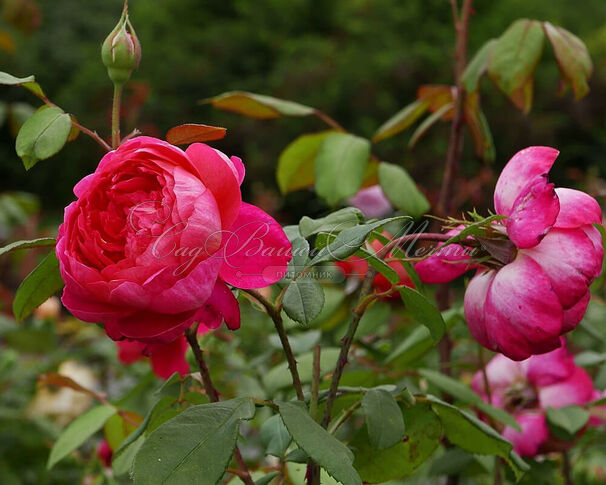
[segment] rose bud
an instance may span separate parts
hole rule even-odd
[[[103,63],[107,67],[109,76],[113,83],[120,86],[127,82],[130,77],[132,71],[138,68],[141,58],[141,46],[128,16],[127,9],[125,8],[119,21],[115,27],[105,40],[102,46],[101,54]]]

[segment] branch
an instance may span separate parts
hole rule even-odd
[[[289,342],[283,323],[281,312],[268,300],[256,290],[252,289],[242,289],[240,290],[250,295],[262,305],[272,320],[276,329],[282,345],[298,400],[305,401],[305,399],[295,357]]]

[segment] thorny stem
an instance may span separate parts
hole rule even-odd
[[[310,415],[315,421],[317,418],[320,372],[320,368],[321,348],[319,344],[314,348],[313,361],[313,375],[311,387],[310,408]],[[310,458],[308,461],[307,466],[306,477],[308,485],[320,485],[320,467]]]
[[[186,338],[193,352],[200,371],[203,384],[206,392],[212,402],[219,402],[219,394],[214,386],[205,360],[204,355],[197,338],[197,334],[198,324],[186,330],[185,333]],[[255,485],[251,476],[248,468],[241,454],[239,449],[236,445],[234,452],[235,459],[242,471],[238,475],[246,485]]]
[[[250,295],[262,305],[272,320],[279,336],[287,361],[298,400],[304,401],[305,399],[295,357],[289,342],[284,326],[280,310],[277,309],[275,305],[257,291],[252,289],[242,289],[242,291]]]
[[[329,434],[334,434],[341,425],[346,422],[361,405],[361,400],[358,400],[352,405],[344,411],[341,415],[332,425],[329,430]]]
[[[112,148],[116,149],[120,144],[120,109],[123,86],[121,85],[114,84],[114,91],[112,107],[112,127],[111,131],[112,135]]]
[[[325,406],[322,424],[326,429],[330,423],[332,408],[337,395],[339,384],[344,368],[348,361],[348,354],[360,321],[366,307],[359,309],[359,304],[353,311],[353,315],[346,334],[342,341],[340,353],[333,374]],[[362,285],[358,299],[360,304],[370,294],[372,290],[372,283],[377,272],[374,268],[369,268],[365,279]]]

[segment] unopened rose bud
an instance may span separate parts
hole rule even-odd
[[[102,46],[102,61],[108,70],[108,74],[113,83],[120,86],[127,82],[133,70],[137,69],[141,59],[141,47],[133,27],[129,19],[127,9],[125,8],[118,23],[105,40]]]

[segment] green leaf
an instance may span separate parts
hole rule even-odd
[[[590,417],[590,412],[578,406],[566,406],[556,409],[549,406],[546,410],[546,417],[551,430],[556,437],[568,441],[572,441],[576,435],[587,423]]]
[[[20,321],[30,315],[34,310],[51,296],[63,287],[64,283],[59,272],[59,263],[54,251],[46,256],[41,262],[23,281],[17,289],[13,302],[13,313],[16,319]]]
[[[116,409],[112,406],[102,405],[91,409],[77,418],[65,428],[55,443],[50,453],[47,464],[48,469],[52,468],[55,464],[64,458],[84,443],[85,441],[102,428],[105,423],[110,417],[116,413]]]
[[[361,317],[356,335],[357,338],[372,334],[378,331],[380,327],[385,325],[391,313],[391,308],[390,303],[378,301],[368,308]]]
[[[39,84],[35,80],[34,75],[23,78],[18,78],[9,74],[4,72],[0,72],[0,85],[20,86],[24,87],[33,93],[39,96],[43,96],[44,94]]]
[[[417,128],[412,135],[410,139],[408,144],[408,148],[413,148],[420,139],[426,134],[429,129],[447,113],[453,109],[454,105],[453,103],[448,103],[437,110],[427,117]]]
[[[431,336],[427,327],[423,326],[418,326],[389,354],[385,360],[385,365],[396,360],[400,366],[405,366],[417,360],[424,355],[434,347],[436,343]],[[464,321],[459,311],[453,309],[443,312],[443,317],[446,323],[447,330],[451,329],[457,322]]]
[[[55,106],[38,111],[23,124],[17,136],[16,143],[16,150],[17,154],[22,160],[27,171],[39,161],[46,159],[57,153],[66,143],[70,133],[71,127],[71,117]]]
[[[294,440],[308,455],[312,460],[323,468],[334,478],[344,485],[359,485],[363,484],[352,464],[354,455],[347,447],[314,421],[305,408],[297,403],[279,403],[279,411],[284,423]]]
[[[308,238],[313,235],[322,232],[335,233],[358,225],[364,221],[364,217],[360,210],[352,207],[347,207],[334,212],[322,218],[316,219],[312,219],[306,216],[301,219],[299,223],[299,231],[303,237]]]
[[[109,445],[112,450],[117,450],[127,437],[135,431],[138,427],[138,425],[133,423],[140,423],[143,418],[135,413],[129,411],[125,411],[126,415],[128,416],[129,420],[124,419],[122,415],[117,413],[110,417],[104,425],[104,435]]]
[[[467,385],[440,372],[428,369],[422,369],[418,372],[430,383],[437,387],[442,391],[450,395],[457,400],[474,406],[478,408],[484,413],[499,421],[504,424],[520,431],[521,430],[515,418],[505,411],[501,409],[494,407],[487,403]]]
[[[216,108],[237,113],[246,116],[258,119],[269,119],[278,118],[282,116],[295,116],[293,117],[308,116],[313,114],[317,111],[313,108],[294,102],[259,94],[242,91],[230,91],[203,101],[205,103],[210,103]]]
[[[477,156],[488,163],[494,162],[495,156],[495,150],[491,131],[485,116],[480,107],[478,94],[471,94],[466,97],[464,109],[464,113],[465,119],[470,131],[474,145],[474,150]]]
[[[436,342],[440,340],[446,331],[446,326],[443,318],[441,314],[433,304],[423,295],[414,289],[407,287],[401,287],[399,291],[402,299],[405,304],[408,311],[414,319],[428,328],[432,338]]]
[[[268,371],[263,377],[263,384],[268,390],[272,394],[279,389],[287,387],[292,387],[292,379],[286,361]],[[313,352],[306,352],[296,357],[300,378],[303,383],[311,382],[313,375]],[[333,370],[339,355],[340,349],[332,347],[322,348],[320,363],[320,374],[324,375]]]
[[[581,352],[575,356],[574,360],[576,365],[584,367],[590,367],[601,364],[606,362],[606,353],[600,353],[593,351],[589,350]]]
[[[147,485],[164,484],[200,483],[211,484],[218,483],[224,474],[233,454],[235,448],[241,420],[251,420],[255,413],[255,407],[251,398],[239,398],[231,400],[189,407],[179,415],[161,425],[148,436],[135,457],[134,466],[134,483]]]
[[[462,75],[461,81],[464,88],[468,93],[471,93],[477,91],[480,79],[486,70],[490,56],[497,43],[496,39],[491,39],[484,44],[467,65]]]
[[[428,108],[429,104],[427,101],[421,100],[416,100],[405,107],[380,126],[373,136],[372,141],[375,143],[390,137],[406,129],[422,116]]]
[[[406,214],[416,218],[420,217],[430,209],[430,204],[427,199],[417,187],[415,183],[406,170],[399,166],[381,161],[378,171],[379,179],[381,187],[387,198],[394,206],[402,211]]]
[[[302,135],[289,144],[281,154],[279,158],[276,174],[278,185],[282,194],[285,194],[311,186],[315,183],[315,175],[314,162],[320,147],[322,143],[328,135],[336,133],[333,129],[317,133]]]
[[[370,154],[370,142],[366,139],[344,133],[329,134],[321,143],[315,161],[315,186],[317,194],[328,202],[329,206],[333,206],[342,200],[355,194],[359,189],[363,181]]]
[[[0,256],[6,253],[17,250],[31,248],[49,246],[53,246],[56,244],[56,240],[53,238],[39,238],[32,240],[23,240],[14,242],[0,248]]]
[[[558,65],[563,77],[572,88],[574,93],[575,99],[580,99],[588,93],[589,87],[587,82],[593,71],[593,67],[592,62],[586,47],[582,40],[570,32],[560,27],[552,25],[548,22],[544,22],[543,25],[544,30],[552,46]]]
[[[314,265],[323,262],[328,261],[343,260],[355,253],[364,243],[369,234],[373,231],[391,222],[400,221],[409,218],[406,216],[398,216],[354,227],[341,231],[333,241],[325,247],[320,250],[311,260],[310,265]]]
[[[362,400],[362,408],[365,414],[367,427],[371,446],[376,449],[384,449],[393,446],[399,442],[404,438],[405,430],[405,423],[400,409],[393,395],[386,391],[381,389],[370,389],[364,396]]]
[[[356,454],[354,466],[365,483],[381,483],[400,478],[411,474],[432,455],[439,445],[442,432],[442,427],[439,420],[427,404],[418,403],[415,406],[401,410],[407,425],[405,440],[385,450],[376,450],[369,443],[362,432],[355,438],[353,444],[356,449]]]
[[[309,244],[307,240],[302,237],[298,236],[291,240],[292,248],[292,258],[288,265],[288,273],[284,279],[291,280],[299,277],[301,272],[306,268],[306,264],[309,256]]]
[[[290,283],[283,297],[283,305],[284,309],[290,318],[296,321],[307,325],[313,321],[320,313],[324,304],[324,293],[320,284],[316,279],[312,278],[302,277]]]
[[[287,449],[290,444],[292,439],[281,418],[279,415],[274,415],[265,421],[261,427],[260,432],[260,438],[266,449],[266,453],[277,457],[281,457]]]
[[[528,110],[530,106],[528,99],[532,91],[532,76],[543,50],[544,33],[540,22],[527,19],[521,19],[514,22],[499,38],[492,50],[488,66],[488,74],[498,87],[519,107],[525,106]],[[520,101],[523,92],[526,102]]]
[[[441,420],[446,436],[451,443],[469,452],[481,455],[490,455],[499,456],[506,461],[518,480],[527,471],[528,467],[513,450],[512,444],[504,438],[495,430],[474,416],[432,396],[427,396],[433,409]]]

